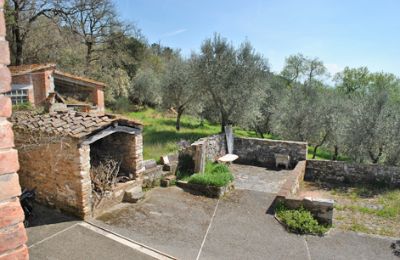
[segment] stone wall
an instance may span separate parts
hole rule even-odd
[[[25,244],[27,240],[26,232],[23,224],[24,214],[20,204],[18,196],[20,195],[21,191],[17,173],[19,167],[17,151],[14,148],[14,138],[11,125],[7,120],[11,115],[12,107],[10,98],[1,94],[11,90],[11,75],[7,66],[10,62],[9,48],[8,43],[5,39],[6,31],[3,8],[4,0],[0,0],[0,259],[29,259],[28,250]]]
[[[16,145],[19,151],[20,159],[20,169],[19,174],[21,186],[31,189],[36,188],[36,200],[47,205],[61,209],[83,218],[87,216],[91,209],[90,202],[91,191],[90,168],[90,148],[88,145],[84,146],[79,146],[78,140],[67,137],[52,136],[16,129],[15,135]]]
[[[127,174],[132,174],[136,176],[144,171],[143,160],[143,148],[142,135],[133,135],[125,133],[114,133],[99,140],[91,144],[91,156],[109,157],[121,162],[120,169],[121,172]]]
[[[332,224],[333,216],[333,201],[324,199],[312,198],[303,198],[298,196],[297,194],[300,188],[301,183],[304,179],[306,168],[306,161],[300,161],[293,170],[287,178],[285,182],[282,186],[277,195],[274,204],[279,203],[284,203],[287,208],[293,209],[297,209],[303,207],[311,212],[319,221],[323,223]]]
[[[227,147],[225,139],[225,134],[218,134],[220,135],[215,135],[199,139],[199,140],[191,144],[191,146],[181,151],[180,156],[181,158],[183,155],[192,156],[194,163],[194,172],[202,172],[204,169],[206,161],[216,161],[220,157],[227,153]]]
[[[275,159],[274,154],[286,154],[290,155],[291,160],[290,164],[293,168],[299,161],[306,160],[307,152],[307,143],[302,142],[282,141],[272,140],[266,139],[250,138],[234,137],[234,154],[239,156],[237,163],[244,164],[273,167],[275,166]]]
[[[295,168],[291,171],[289,176],[287,177],[285,182],[282,186],[280,190],[277,195],[278,196],[286,197],[295,195],[299,190],[300,189],[300,185],[304,178],[306,167],[306,161],[301,161],[299,162],[298,162]]]
[[[379,165],[365,164],[361,164],[337,161],[319,160],[308,160],[307,162],[305,179],[311,181],[325,182],[331,184],[349,184],[347,185],[362,184],[381,185],[391,187],[400,187],[400,167],[395,167]]]

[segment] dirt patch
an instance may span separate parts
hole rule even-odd
[[[304,182],[301,189],[300,195],[304,196],[328,198],[334,200],[335,204],[333,226],[339,229],[344,230],[395,237],[400,237],[400,189],[389,190],[384,188],[370,187],[331,187],[309,182]]]

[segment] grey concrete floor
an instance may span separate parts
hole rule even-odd
[[[36,259],[40,260],[45,259],[69,259],[134,259],[143,260],[164,258],[164,256],[142,247],[141,245],[104,231],[88,224],[73,217],[64,214],[56,210],[45,207],[35,203],[34,208],[35,215],[27,229],[28,240],[27,245],[29,249],[30,259]]]
[[[277,171],[278,170],[269,169],[262,167],[250,166],[246,165],[232,164],[230,168],[235,178],[235,189],[241,189],[257,191],[271,193],[277,193],[291,171],[282,169]]]
[[[248,190],[234,190],[220,200],[194,196],[176,187],[156,188],[148,192],[146,201],[133,205],[128,205],[99,219],[94,221],[95,224],[139,242],[145,244],[181,259],[331,259],[396,259],[391,248],[392,239],[375,237],[346,232],[332,231],[327,237],[303,236],[289,233],[267,212],[275,196],[274,194]]]
[[[113,239],[107,234],[116,234],[136,243],[144,245],[180,259],[333,259],[400,259],[394,256],[391,246],[393,239],[332,230],[326,237],[302,236],[289,233],[267,212],[275,196],[274,191],[279,188],[286,175],[285,171],[273,172],[257,167],[242,168],[243,166],[232,165],[236,181],[236,189],[220,199],[212,199],[194,195],[186,192],[177,187],[155,188],[146,193],[146,199],[136,204],[123,204],[117,209],[89,222],[105,230],[106,234],[88,228],[75,219],[66,217],[55,212],[55,219],[42,219],[40,226],[29,228],[28,230],[31,259],[152,259],[149,255],[137,250],[124,240]],[[268,185],[257,185],[256,180],[260,180]],[[249,177],[243,175],[246,170]],[[261,176],[265,172],[266,176]]]

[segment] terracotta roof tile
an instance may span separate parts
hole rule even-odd
[[[82,138],[116,123],[127,126],[133,127],[142,128],[142,124],[133,120],[129,120],[112,115],[108,115],[100,116],[91,114],[72,111],[60,112],[54,112],[47,114],[40,114],[32,112],[21,111],[14,113],[11,119],[16,129],[36,130],[62,135],[67,135],[76,138]]]
[[[25,65],[13,66],[9,66],[9,69],[12,75],[20,75],[33,72],[38,71],[49,69],[54,69],[56,68],[56,64],[52,63],[47,63],[45,64],[33,64]]]

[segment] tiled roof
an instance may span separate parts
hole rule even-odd
[[[17,75],[21,75],[47,69],[54,69],[56,68],[56,64],[52,63],[48,63],[44,64],[33,64],[14,66],[9,66],[9,69],[11,73],[13,76]]]
[[[92,79],[87,78],[74,75],[69,73],[63,72],[57,70],[53,73],[57,76],[65,77],[68,78],[80,81],[82,81],[90,83],[101,86],[105,86],[105,83],[100,82]]]
[[[20,129],[46,132],[46,133],[66,136],[70,136],[76,138],[82,138],[105,128],[108,126],[116,124],[132,127],[142,128],[142,124],[138,122],[111,115],[97,115],[86,113],[72,111],[58,112],[53,112],[45,114],[40,114],[32,112],[22,111],[20,112],[15,112],[10,120],[14,123],[14,126],[16,130]]]
[[[75,80],[90,83],[104,87],[105,85],[104,83],[88,78],[75,75],[57,70],[56,69],[56,64],[52,63],[46,63],[44,64],[31,64],[15,66],[9,66],[10,71],[13,76],[22,75],[35,72],[46,70],[55,70],[54,74],[58,76]]]

